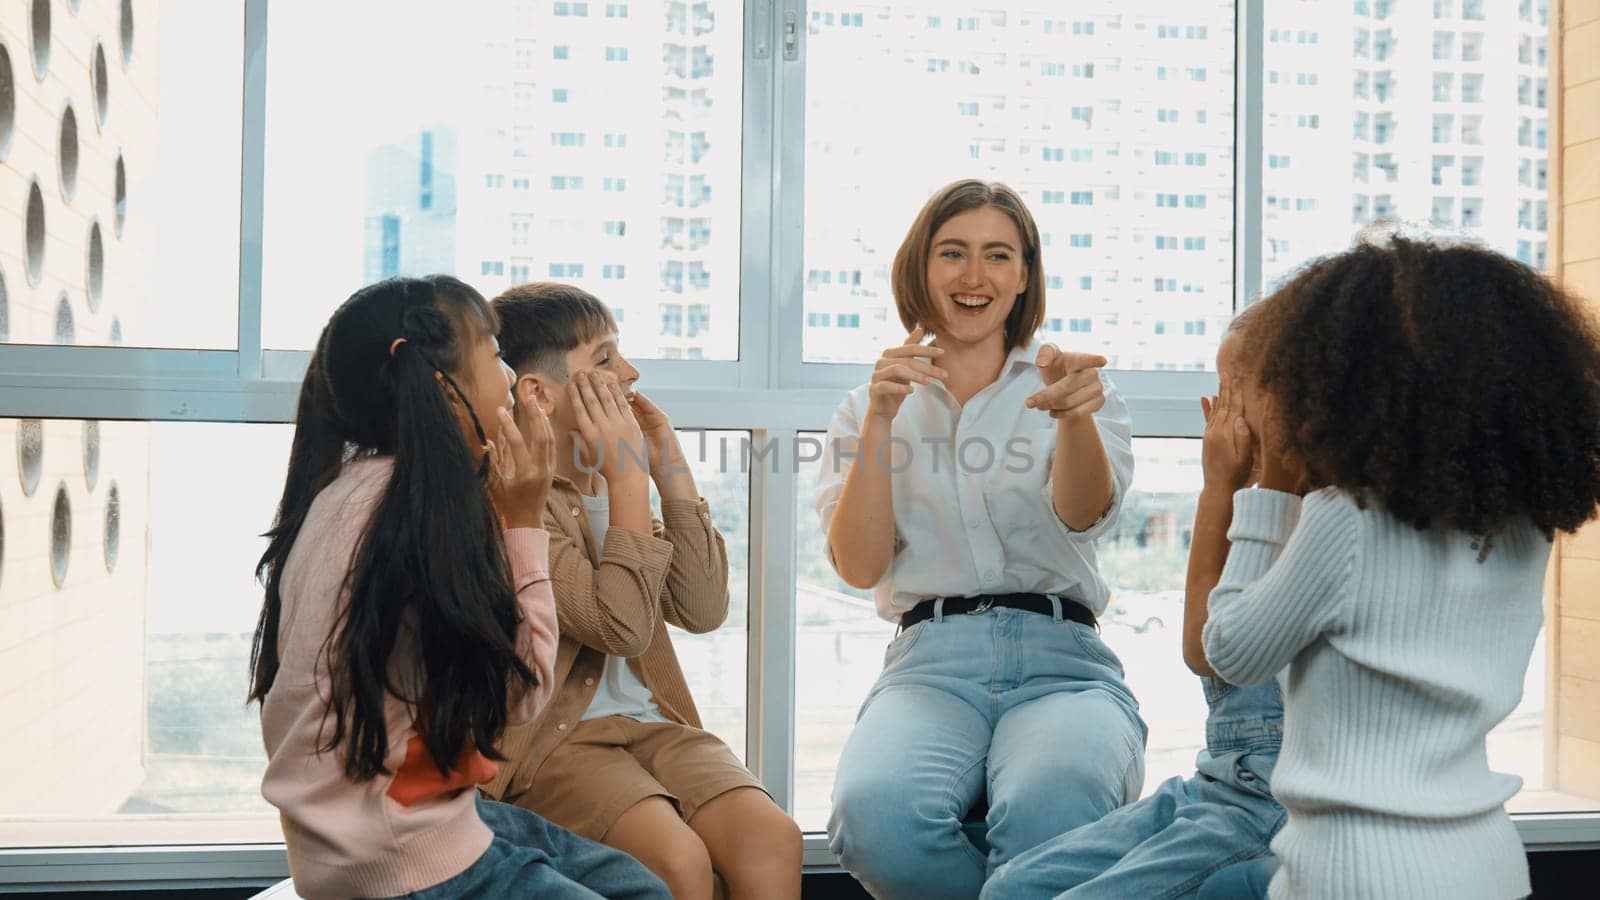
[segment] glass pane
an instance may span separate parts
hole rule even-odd
[[[974,11],[967,3],[888,4],[866,12],[842,11],[833,4],[810,4],[808,24],[804,351],[807,362],[868,362],[903,335],[888,278],[893,257],[918,209],[935,189],[960,177],[1005,180],[1021,193],[1041,228],[1048,308],[1044,338],[1078,350],[1100,352],[1123,369],[1210,369],[1217,339],[1232,311],[1234,12],[1232,2],[1161,0],[1072,4],[1071,10]]]
[[[1097,543],[1101,571],[1114,591],[1102,623],[1102,638],[1119,655],[1148,727],[1145,794],[1169,777],[1193,775],[1196,755],[1204,747],[1206,708],[1199,682],[1182,660],[1182,622],[1187,555],[1202,476],[1199,440],[1142,438],[1135,441],[1136,478],[1114,529]],[[824,830],[830,810],[834,770],[858,708],[881,669],[882,651],[896,629],[876,616],[869,593],[843,585],[823,557],[824,540],[811,506],[820,462],[803,463],[797,485],[798,640],[797,645],[796,819],[806,831]],[[1600,797],[1573,785],[1561,785],[1546,767],[1546,641],[1541,634],[1525,678],[1522,703],[1488,737],[1490,767],[1522,777],[1525,789],[1507,805],[1516,812],[1595,809]]]
[[[5,563],[0,582],[0,708],[15,734],[0,754],[0,846],[25,846],[282,840],[276,816],[258,792],[265,759],[256,709],[245,705],[250,641],[262,597],[252,575],[283,484],[277,477],[195,479],[225,459],[231,472],[282,473],[288,450],[291,426],[0,420],[0,440],[18,447],[0,454],[0,495]]]
[[[839,578],[825,557],[826,541],[813,506],[823,459],[809,460],[799,452],[811,440],[822,441],[822,434],[802,435],[796,449],[796,602],[797,606],[794,817],[804,831],[824,831],[831,809],[831,794],[839,755],[853,726],[859,706],[882,668],[884,648],[897,631],[894,625],[878,617],[871,592],[850,587]]]
[[[718,735],[742,760],[746,755],[749,562],[748,550],[750,481],[748,468],[737,464],[739,446],[750,439],[749,431],[679,430],[679,438],[701,495],[708,501],[712,518],[724,538],[729,559],[729,613],[723,626],[709,633],[695,636],[673,627],[672,640],[706,730]],[[730,464],[724,465],[718,451],[723,445],[730,448],[726,456]],[[658,516],[660,498],[653,496]]]
[[[336,4],[299,0],[270,5],[263,343],[271,348],[308,349],[334,307],[359,286],[395,274],[453,273],[492,296],[514,284],[546,280],[579,284],[609,304],[622,322],[627,352],[636,358],[737,358],[741,144],[741,6],[703,1],[660,4],[510,0],[460,5],[445,16],[424,0],[356,0]],[[339,60],[336,68],[306,69],[305,60]]]
[[[0,284],[0,342],[217,349],[237,347],[243,45],[243,3],[178,2],[159,4],[101,3],[70,11],[60,3],[0,3],[0,115]]]
[[[293,426],[267,425],[0,420],[0,529],[0,712],[16,738],[0,745],[0,847],[186,842],[261,842],[282,840],[276,813],[259,795],[265,761],[257,709],[246,705],[249,649],[262,595],[252,575],[279,498]],[[698,431],[683,437],[698,484],[726,538],[730,560],[730,613],[726,625],[709,635],[674,634],[675,646],[708,728],[744,755],[749,474],[695,459]],[[232,472],[271,473],[271,477],[196,480],[193,473],[213,470],[221,458]],[[711,433],[712,446],[725,435],[736,445],[744,432]],[[57,763],[42,770],[36,761],[44,756]]]
[[[1265,5],[1263,273],[1268,290],[1310,259],[1345,249],[1361,228],[1383,218],[1414,232],[1472,238],[1542,269],[1546,263],[1547,199],[1547,1],[1482,5],[1483,19],[1457,18],[1443,6],[1431,16],[1397,15],[1398,3]]]

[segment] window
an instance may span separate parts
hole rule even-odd
[[[396,15],[382,0],[343,0],[338,4],[277,4],[269,14],[263,249],[262,340],[269,349],[308,350],[336,303],[391,264],[395,274],[452,272],[476,279],[478,260],[524,255],[535,278],[582,259],[582,276],[563,274],[604,299],[624,280],[605,277],[606,263],[627,268],[633,286],[680,250],[662,246],[657,222],[675,207],[663,194],[668,174],[682,178],[683,207],[737,223],[743,145],[742,74],[737,66],[700,71],[676,101],[651,77],[578,81],[572,66],[626,68],[650,40],[665,45],[664,21],[629,0],[493,3],[479,13],[422,22]],[[706,297],[719,321],[738,322],[741,231],[733,227],[693,252],[715,276]],[[640,135],[617,122],[649,121],[686,136],[682,163],[638,147]],[[742,10],[736,6],[702,22],[702,37],[681,43],[704,48],[744,34]],[[739,358],[738,328],[717,328],[684,340],[704,348],[704,360],[730,362]],[[418,58],[485,59],[486,65],[417,69]],[[569,230],[573,204],[599,204],[579,231]],[[305,60],[339,59],[337,70],[309,79]],[[661,349],[643,338],[629,347],[630,356],[651,360]],[[157,197],[145,167],[131,179],[148,202]],[[691,2],[685,10],[687,28],[710,13]],[[504,46],[504,68],[489,64],[494,46]],[[492,174],[493,201],[477,188]],[[366,74],[384,72],[380,94]],[[582,236],[609,242],[590,251]],[[513,229],[509,213],[531,213]],[[733,201],[724,206],[713,201],[724,190]],[[422,195],[431,188],[431,208],[422,210]],[[236,210],[212,221],[239,221]],[[180,152],[163,141],[162,157]],[[376,103],[379,94],[405,100]],[[418,175],[429,160],[427,184]],[[323,287],[306,291],[307,277]],[[237,261],[228,276],[237,285]]]
[[[1453,100],[1454,94],[1454,73],[1446,72],[1435,72],[1433,76],[1433,101],[1438,102],[1449,102]]]
[[[68,285],[74,337],[98,374],[26,376],[47,389],[9,394],[68,462],[36,485],[48,517],[62,480],[76,530],[62,559],[11,498],[0,512],[7,538],[36,554],[4,553],[0,610],[15,610],[29,558],[49,591],[60,576],[75,605],[114,596],[122,606],[94,627],[133,638],[98,647],[94,712],[63,702],[64,716],[99,715],[95,761],[62,736],[39,746],[67,769],[101,772],[92,787],[0,776],[11,801],[51,822],[0,821],[0,844],[63,838],[88,844],[278,840],[278,823],[260,797],[260,726],[237,698],[260,588],[245,580],[276,497],[270,477],[196,500],[189,475],[220,455],[256,472],[282,471],[294,380],[332,306],[366,281],[392,274],[453,270],[486,293],[551,276],[578,283],[613,305],[628,347],[680,426],[735,426],[789,439],[785,427],[822,428],[838,395],[900,330],[888,277],[895,247],[928,189],[963,175],[1011,180],[1030,200],[1046,234],[1047,334],[1142,373],[1114,375],[1134,406],[1140,472],[1117,528],[1096,547],[1116,599],[1101,622],[1151,725],[1150,783],[1191,770],[1204,710],[1177,662],[1183,557],[1199,470],[1194,416],[1162,414],[1150,398],[1195,394],[1239,297],[1258,295],[1307,259],[1342,247],[1377,215],[1426,222],[1438,197],[1458,227],[1541,267],[1548,261],[1542,37],[1498,12],[1477,62],[1461,64],[1462,36],[1445,62],[1426,66],[1433,29],[1425,5],[1369,1],[1354,21],[1389,62],[1319,85],[1351,52],[1348,5],[1259,3],[1268,89],[1259,157],[1261,194],[1238,198],[1260,221],[1261,276],[1236,285],[1233,4],[1144,4],[1085,12],[955,9],[932,15],[869,7],[812,17],[800,66],[768,60],[783,78],[804,79],[803,101],[778,111],[742,104],[746,5],[670,0],[661,11],[624,0],[519,2],[417,25],[375,0],[269,5],[267,34],[227,3],[189,19],[141,20],[140,56],[114,68],[109,116],[79,134],[87,150],[74,201],[63,200],[53,141],[37,176],[48,235],[35,284],[29,281],[25,190],[18,195],[15,246],[0,264],[0,341],[50,342],[61,287]],[[739,465],[752,431],[710,432],[682,432],[699,487],[728,540],[732,574],[730,623],[706,636],[674,636],[706,725],[742,754],[748,716],[762,769],[805,828],[822,827],[837,753],[892,631],[822,563],[806,474]],[[1512,808],[1594,809],[1598,800],[1545,768],[1544,724],[1572,719],[1571,706],[1547,705],[1537,660],[1517,712],[1489,738],[1494,766],[1527,780]],[[90,18],[61,14],[50,79],[15,79],[20,111],[47,108],[69,46],[93,47]],[[766,135],[802,132],[789,228],[765,206],[775,175]],[[745,664],[747,602],[795,628],[754,671]],[[1111,80],[1116,91],[1053,92],[1021,85],[1048,60]],[[800,304],[739,311],[749,261],[799,293]],[[683,46],[681,74],[613,65],[605,50]],[[38,699],[25,684],[0,701],[19,733],[74,734],[64,719],[30,726],[16,698]],[[0,376],[38,358],[64,372],[80,360],[43,344],[22,355],[0,348]],[[269,56],[267,102],[241,87],[245,47]],[[98,484],[78,456],[88,429],[63,414],[100,414]],[[252,204],[263,210],[261,256],[233,230]],[[966,41],[943,72],[925,73],[930,40]],[[495,64],[412,73],[404,62],[426,55]],[[270,419],[275,425],[111,420],[182,416]],[[1171,26],[1161,67],[1140,57],[1161,21]],[[132,363],[91,345],[123,341],[157,348]],[[1435,67],[1453,74],[1446,106],[1428,107]],[[96,147],[125,151],[120,192],[112,158],[95,170]],[[784,553],[749,559],[753,527]],[[578,82],[570,65],[639,76]],[[87,209],[102,233],[98,266],[89,229],[70,224]],[[1432,143],[1433,113],[1453,114],[1446,143]],[[270,353],[238,356],[232,346],[260,334]],[[675,404],[703,386],[717,386],[716,404]],[[775,519],[774,484],[800,518]],[[94,112],[92,93],[74,100],[81,127]],[[1369,136],[1342,147],[1359,112]],[[161,346],[198,347],[218,354],[162,355]],[[1544,6],[1528,1],[1518,11],[1531,27]],[[70,386],[72,410],[47,398]],[[308,59],[343,63],[313,76]],[[764,574],[747,601],[749,566]],[[0,422],[0,436],[37,427]]]
[[[1445,184],[1445,171],[1455,165],[1455,157],[1447,155],[1434,155],[1432,159],[1432,185],[1441,186]]]
[[[1455,32],[1447,31],[1436,31],[1433,35],[1433,49],[1432,58],[1437,61],[1445,61],[1453,59],[1454,53]]]

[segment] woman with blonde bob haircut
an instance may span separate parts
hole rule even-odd
[[[840,758],[828,834],[842,864],[878,898],[971,898],[1002,864],[1057,834],[1097,819],[1136,796],[1142,785],[1145,730],[1117,659],[1096,633],[1110,594],[1097,569],[1093,541],[1113,524],[1132,478],[1131,425],[1126,404],[1102,371],[1104,357],[1060,350],[1035,338],[1046,307],[1040,236],[1018,193],[1001,184],[964,179],[939,190],[919,212],[893,262],[893,288],[907,339],[883,352],[868,383],[848,392],[830,424],[816,503],[832,564],[848,584],[873,590],[879,615],[901,625]]]

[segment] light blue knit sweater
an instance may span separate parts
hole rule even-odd
[[[1499,534],[1482,562],[1477,538],[1447,529],[1414,530],[1375,505],[1363,510],[1335,488],[1301,498],[1270,490],[1248,489],[1236,493],[1229,559],[1213,594],[1203,640],[1208,659],[1221,677],[1238,685],[1262,682],[1289,665],[1283,745],[1271,788],[1290,816],[1272,847],[1284,864],[1271,886],[1271,898],[1510,898],[1530,893],[1524,850],[1503,805],[1522,785],[1518,777],[1489,771],[1485,735],[1512,711],[1521,697],[1523,678],[1542,619],[1542,585],[1551,544],[1525,520]]]

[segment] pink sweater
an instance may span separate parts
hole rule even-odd
[[[390,897],[434,886],[464,871],[488,848],[493,835],[476,814],[474,785],[493,779],[499,767],[473,750],[463,755],[449,777],[442,777],[417,736],[413,709],[390,696],[387,705],[389,751],[384,764],[391,773],[357,784],[344,775],[342,751],[318,753],[330,733],[328,673],[322,650],[346,598],[342,590],[357,544],[392,472],[392,459],[379,457],[351,462],[315,499],[283,569],[282,612],[278,634],[279,672],[260,709],[268,760],[262,795],[279,810],[296,891],[305,898]],[[548,531],[521,527],[505,531],[505,541],[525,628],[518,636],[519,654],[538,676],[539,687],[513,699],[508,722],[514,725],[532,720],[550,694],[558,635],[554,599],[547,573]]]

